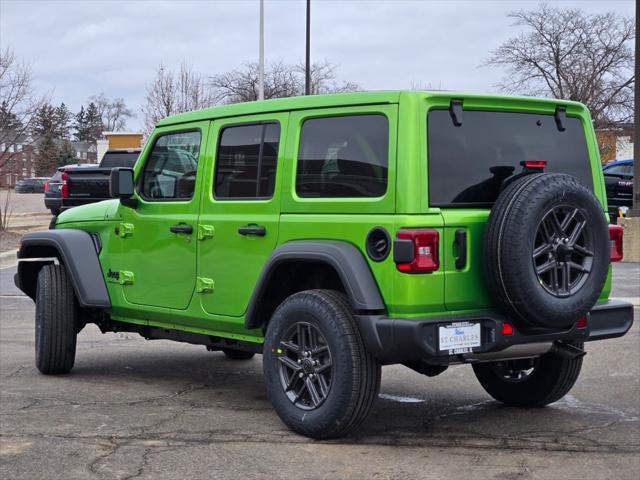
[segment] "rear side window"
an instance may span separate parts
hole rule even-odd
[[[378,197],[385,195],[387,185],[389,129],[387,118],[382,114],[332,117],[306,120],[302,126],[296,178],[296,191],[299,197]]]
[[[100,164],[101,169],[102,168],[129,167],[133,167],[137,159],[139,154],[135,152],[107,152],[103,158]]]
[[[142,196],[150,200],[168,200],[172,199],[185,200],[192,198],[195,186],[201,135],[199,131],[192,131],[163,135],[157,139],[143,170],[141,189]]]
[[[216,168],[214,188],[214,194],[216,198],[229,199],[268,198],[273,196],[275,186],[280,127],[278,123],[262,123],[264,124],[244,125],[224,128],[221,132],[216,160]]]
[[[589,189],[594,188],[583,126],[578,118],[566,118],[564,131],[559,131],[553,115],[501,112],[475,111],[463,111],[461,126],[455,127],[448,110],[431,110],[428,115],[428,148],[429,198],[431,206],[490,206],[497,198],[506,181],[523,171],[520,162],[528,160],[544,160],[548,163],[545,172],[566,173],[575,176]]]

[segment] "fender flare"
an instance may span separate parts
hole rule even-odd
[[[16,286],[35,301],[37,278],[38,272],[43,265],[52,263],[52,258],[58,258],[59,262],[64,265],[72,283],[79,305],[86,308],[111,308],[111,303],[98,256],[99,245],[88,232],[75,229],[62,229],[28,233],[22,237],[20,248],[17,254],[19,260],[17,273],[14,278]],[[36,261],[21,261],[26,259],[43,259]]]
[[[282,244],[273,251],[264,266],[251,298],[245,319],[245,325],[248,329],[259,328],[262,323],[258,310],[273,274],[279,265],[290,262],[303,261],[327,264],[336,271],[345,288],[350,303],[355,312],[381,312],[386,308],[377,284],[367,262],[359,249],[353,245],[342,241],[298,240]]]

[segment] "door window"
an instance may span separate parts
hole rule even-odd
[[[357,115],[309,119],[302,126],[296,178],[296,192],[301,197],[380,197],[385,194],[387,187],[389,128],[387,118],[383,115]]]
[[[278,123],[263,123],[259,124],[234,126],[225,128],[221,131],[216,160],[216,166],[214,188],[214,194],[217,199],[236,199],[269,198],[273,196],[275,185],[280,128]]]
[[[200,131],[192,131],[163,135],[157,139],[142,173],[141,194],[145,199],[154,200],[188,200],[192,198],[194,192],[201,136]]]

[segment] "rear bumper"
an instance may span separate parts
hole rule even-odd
[[[443,365],[459,362],[477,354],[492,354],[519,345],[552,343],[558,341],[591,341],[619,337],[625,334],[633,325],[633,306],[629,303],[611,300],[594,307],[588,315],[586,328],[572,328],[562,331],[531,333],[522,333],[515,329],[513,335],[502,335],[502,324],[507,322],[507,318],[497,313],[490,312],[485,315],[440,317],[420,320],[392,319],[377,315],[359,315],[355,317],[367,348],[385,363],[398,363],[417,360],[426,360],[430,363]],[[481,346],[473,348],[467,355],[451,355],[446,351],[440,351],[438,347],[438,327],[454,322],[481,322]]]

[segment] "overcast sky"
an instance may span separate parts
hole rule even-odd
[[[54,103],[64,101],[75,113],[90,95],[104,92],[107,97],[122,97],[138,116],[128,123],[133,130],[142,124],[141,106],[147,84],[151,81],[160,62],[175,69],[184,59],[202,74],[209,75],[236,68],[244,62],[257,60],[259,0],[149,1],[145,0],[113,1],[80,0],[72,1],[0,0],[0,46],[13,48],[18,57],[30,63],[38,90],[51,92]],[[492,91],[503,73],[496,68],[478,67],[490,51],[518,31],[506,16],[510,10],[536,8],[537,1],[430,1],[426,0],[346,1],[312,0],[312,58],[339,64],[338,79],[355,82],[369,90],[409,88],[413,83],[453,90]],[[266,0],[265,5],[265,43],[266,61],[298,62],[304,59],[305,0]],[[614,11],[627,16],[634,16],[634,0],[550,1],[555,6],[581,8],[590,12]]]

